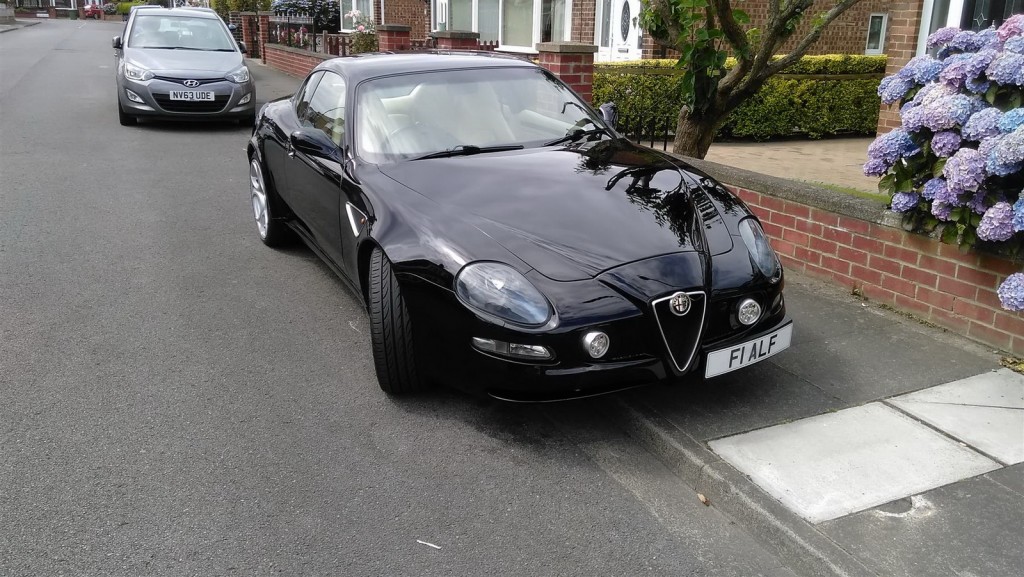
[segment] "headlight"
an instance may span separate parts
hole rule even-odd
[[[230,80],[238,84],[244,83],[249,81],[250,77],[248,68],[245,66],[241,66],[241,67],[233,71],[225,76]]]
[[[124,73],[126,78],[131,80],[140,81],[148,80],[154,77],[154,74],[150,71],[146,69],[129,62],[124,62]]]
[[[781,277],[782,270],[778,258],[769,243],[759,223],[753,217],[740,221],[739,228],[740,235],[750,254],[752,259],[762,274],[772,282],[777,282]]]
[[[552,316],[550,305],[543,295],[519,272],[506,265],[493,262],[479,262],[469,264],[462,268],[456,278],[456,293],[462,302],[471,309],[521,325],[533,327],[544,325]]]

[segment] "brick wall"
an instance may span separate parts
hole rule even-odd
[[[1002,350],[1024,356],[1024,313],[1012,313],[1000,307],[996,289],[1007,276],[1020,270],[1021,265],[990,255],[973,252],[963,254],[954,246],[896,228],[843,215],[742,188],[730,187],[761,219],[765,231],[787,270],[794,270],[832,282],[857,292],[868,299],[889,305],[940,326]]]
[[[293,76],[304,78],[316,66],[325,60],[335,58],[330,55],[322,55],[295,48],[272,44],[268,44],[263,47],[266,64]]]
[[[411,40],[423,40],[427,38],[430,32],[430,4],[421,0],[386,0],[384,6],[384,15],[386,24],[399,24],[411,26]]]
[[[571,29],[571,41],[589,44],[594,43],[595,39],[596,11],[596,0],[574,0],[572,8]]]
[[[919,1],[904,0],[892,2],[889,15],[889,29],[886,50],[888,57],[886,76],[894,74],[899,70],[915,55],[917,46],[917,35],[920,29],[923,3]],[[881,134],[900,126],[900,120],[897,106],[890,107],[882,106],[880,113],[877,131]]]

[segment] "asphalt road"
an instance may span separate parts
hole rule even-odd
[[[367,319],[356,301],[326,267],[304,248],[276,252],[260,245],[248,211],[244,149],[249,130],[230,125],[148,124],[125,129],[117,124],[110,38],[121,31],[119,22],[54,21],[0,35],[0,571],[0,575],[745,575],[792,574],[714,507],[705,507],[658,461],[579,403],[521,407],[442,391],[405,401],[387,398],[376,386],[369,350]]]

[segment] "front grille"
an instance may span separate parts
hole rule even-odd
[[[153,94],[154,98],[159,106],[163,109],[169,112],[188,113],[214,113],[222,111],[228,103],[230,95],[215,95],[214,101],[189,101],[171,100],[169,94]]]
[[[199,86],[227,81],[223,78],[200,79],[180,77],[154,76],[155,79],[184,85],[183,83],[187,80],[194,80],[198,82],[198,87]]]
[[[695,359],[695,354],[699,345],[705,318],[707,302],[706,294],[702,291],[685,292],[690,297],[691,305],[687,313],[681,316],[675,314],[671,309],[670,302],[672,295],[661,298],[652,302],[656,320],[670,357],[676,369],[681,373],[685,373],[692,365]]]

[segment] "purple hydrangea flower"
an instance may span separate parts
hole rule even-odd
[[[868,147],[868,163],[864,166],[865,174],[871,176],[883,173],[894,165],[900,159],[912,156],[920,152],[920,146],[913,141],[908,133],[900,129],[896,129],[879,137]],[[875,174],[882,166],[886,167],[881,173]],[[869,166],[871,171],[869,174]]]
[[[960,30],[949,42],[947,47],[965,52],[972,52],[976,51],[982,47],[986,41],[983,37],[980,37],[978,33],[967,30]]]
[[[945,180],[941,178],[932,178],[926,182],[922,189],[921,194],[922,197],[927,200],[934,200],[940,197],[944,198],[948,191],[948,188]]]
[[[956,153],[960,146],[961,142],[961,138],[960,134],[954,131],[943,131],[934,134],[931,144],[932,150],[938,157],[949,157]]]
[[[956,27],[946,27],[936,31],[930,35],[927,41],[927,47],[929,49],[948,44],[960,31],[960,29]],[[1005,27],[1006,23],[1002,26]]]
[[[986,158],[986,169],[989,173],[999,176],[1006,176],[1020,171],[1024,166],[1024,126],[1009,134],[1003,136],[996,145],[992,147]]]
[[[993,49],[998,51],[1002,49],[1002,40],[999,40],[997,30],[993,27],[977,32],[979,50]]]
[[[891,207],[893,211],[902,213],[911,210],[917,206],[919,199],[918,194],[909,192],[900,192],[893,195],[891,199]]]
[[[965,83],[965,88],[970,92],[974,94],[985,94],[990,88],[992,84],[990,81],[977,79],[968,79]]]
[[[1003,114],[998,108],[990,107],[977,112],[971,116],[963,128],[962,135],[964,139],[972,141],[980,141],[988,137],[1000,134],[999,126],[999,122]]]
[[[993,60],[986,70],[986,74],[988,79],[1002,85],[1024,85],[1024,55],[1010,52],[1002,52]]]
[[[979,239],[990,241],[1004,241],[1008,240],[1013,236],[1014,232],[1012,224],[1013,214],[1013,210],[1010,204],[1006,202],[999,202],[985,211],[980,223],[977,228],[977,234]]]
[[[915,86],[913,81],[896,75],[883,79],[879,85],[877,92],[883,103],[888,105],[896,102],[900,100]]]
[[[1007,40],[1004,44],[1003,48],[1005,51],[1017,54],[1024,54],[1024,37],[1020,36],[1016,36]]]
[[[909,110],[903,118],[903,127],[909,131],[916,131],[922,128],[927,128],[935,132],[962,127],[972,115],[988,105],[980,99],[961,94],[956,95],[943,97],[929,104]]]
[[[978,149],[982,156],[988,159],[992,150],[998,145],[1005,136],[1001,133],[997,133],[996,135],[982,139],[979,144]]]
[[[950,96],[957,93],[955,88],[943,83],[929,83],[920,89],[911,101],[912,102],[922,106],[930,104],[946,96]]]
[[[931,214],[941,221],[949,221],[953,207],[947,203],[939,202],[933,202],[931,208]]]
[[[1023,193],[1013,206],[1013,217],[1012,221],[1014,232],[1024,232],[1024,195]]]
[[[1012,37],[1024,35],[1024,15],[1018,14],[1009,18],[1001,25],[997,31],[997,36],[999,40],[1005,42]],[[948,36],[948,31],[943,37]]]
[[[942,174],[946,179],[951,193],[958,195],[966,191],[976,191],[986,177],[985,166],[985,159],[976,149],[962,148],[947,161]]]
[[[978,215],[984,215],[989,208],[988,199],[988,192],[982,187],[967,201],[966,206]],[[1000,196],[1000,200],[1002,200],[1001,195]]]
[[[973,70],[971,64],[976,55],[971,53],[964,53],[962,54],[954,54],[950,56],[943,61],[944,67],[939,77],[943,82],[956,88],[960,88],[970,76],[969,70]],[[975,73],[974,77],[978,76]]]
[[[928,55],[923,55],[911,59],[896,75],[901,78],[914,81],[916,84],[923,85],[935,80],[944,69],[944,63],[939,61]],[[983,70],[988,65],[987,63],[980,69]]]
[[[1007,310],[1014,311],[1024,311],[1024,273],[1016,273],[1008,276],[1006,280],[1000,286],[997,291],[1002,307]]]
[[[1013,132],[1022,125],[1024,125],[1024,108],[1018,108],[1009,111],[1002,115],[1001,119],[999,120],[998,127],[1001,132],[1007,134]]]
[[[871,159],[863,167],[864,176],[875,177],[883,176],[892,165],[888,164],[880,159]]]

